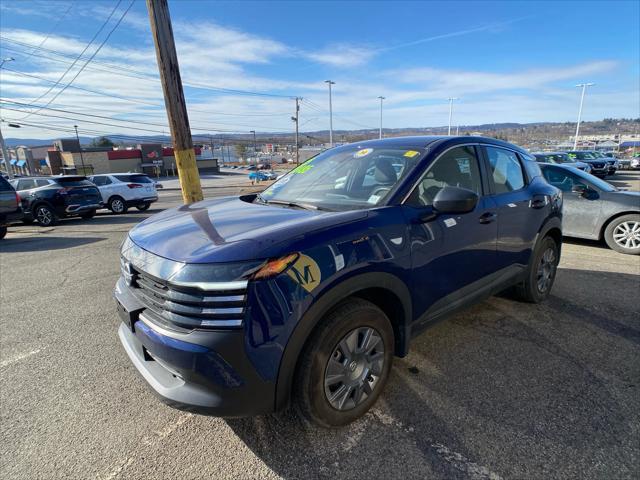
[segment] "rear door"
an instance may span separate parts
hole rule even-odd
[[[98,205],[101,201],[101,197],[98,188],[91,182],[84,177],[70,176],[56,178],[56,183],[66,190],[66,203],[69,205]]]
[[[529,187],[527,177],[521,160],[516,152],[502,147],[484,145],[482,149],[484,153],[486,168],[488,172],[489,184],[492,199],[496,204],[498,219],[497,252],[497,264],[501,269],[527,265],[536,236],[548,212],[549,199],[544,195],[534,195]]]
[[[489,287],[492,275],[495,271],[497,227],[495,205],[492,199],[485,195],[476,146],[458,146],[445,151],[431,163],[405,202],[405,211],[409,221],[412,262],[412,276],[414,311],[421,317],[418,329],[432,319],[469,301],[477,294]],[[437,193],[446,186],[460,187],[474,191],[479,195],[479,201],[474,211],[464,214],[446,215],[442,214],[428,222],[415,221],[415,217],[427,207],[431,206]]]
[[[15,213],[19,209],[18,204],[16,197],[16,193],[14,189],[9,183],[9,182],[2,177],[0,177],[0,222],[2,222],[6,215],[11,213]]]

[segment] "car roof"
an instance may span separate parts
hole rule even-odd
[[[552,155],[565,154],[568,152],[560,151],[554,151],[552,152],[532,152],[533,155]]]
[[[360,142],[353,142],[344,146],[361,146],[382,148],[391,146],[424,148],[436,144],[447,144],[452,145],[467,143],[479,143],[489,145],[501,146],[508,148],[515,149],[527,155],[527,151],[513,144],[489,137],[477,136],[465,136],[408,136],[394,137],[381,139],[367,140]]]

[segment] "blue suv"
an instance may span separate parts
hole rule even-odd
[[[121,275],[114,292],[122,322],[118,334],[129,358],[150,386],[167,403],[178,408],[221,416],[243,416],[272,412],[286,407],[292,401],[303,417],[323,426],[343,425],[363,415],[376,402],[389,376],[393,356],[407,356],[411,339],[438,320],[512,286],[523,300],[539,303],[550,294],[560,256],[562,197],[560,191],[546,182],[533,156],[511,144],[482,137],[406,137],[363,142],[330,149],[292,170],[260,194],[212,199],[171,209],[148,218],[130,231],[121,248]]]

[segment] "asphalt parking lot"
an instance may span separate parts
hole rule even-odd
[[[290,412],[264,417],[225,420],[179,412],[160,403],[146,387],[122,350],[116,333],[119,322],[110,293],[119,274],[118,247],[126,232],[141,219],[180,202],[179,192],[165,190],[149,212],[113,216],[103,212],[90,221],[67,220],[52,228],[14,227],[0,245],[0,475],[5,479],[47,478],[364,478],[477,479],[518,478],[640,478],[640,258],[615,253],[598,242],[568,240],[563,247],[563,257],[551,298],[540,306],[518,303],[505,296],[495,297],[434,327],[414,342],[410,356],[395,362],[389,385],[373,411],[347,428],[329,431],[304,425]],[[640,172],[624,172],[612,180],[620,186],[640,190]],[[238,188],[229,184],[222,188],[206,188],[206,197],[238,192]]]

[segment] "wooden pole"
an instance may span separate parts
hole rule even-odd
[[[184,202],[186,204],[202,200],[203,196],[195,157],[184,95],[167,0],[146,0],[152,33],[154,40],[158,66],[164,94],[165,104],[173,141],[175,160]]]

